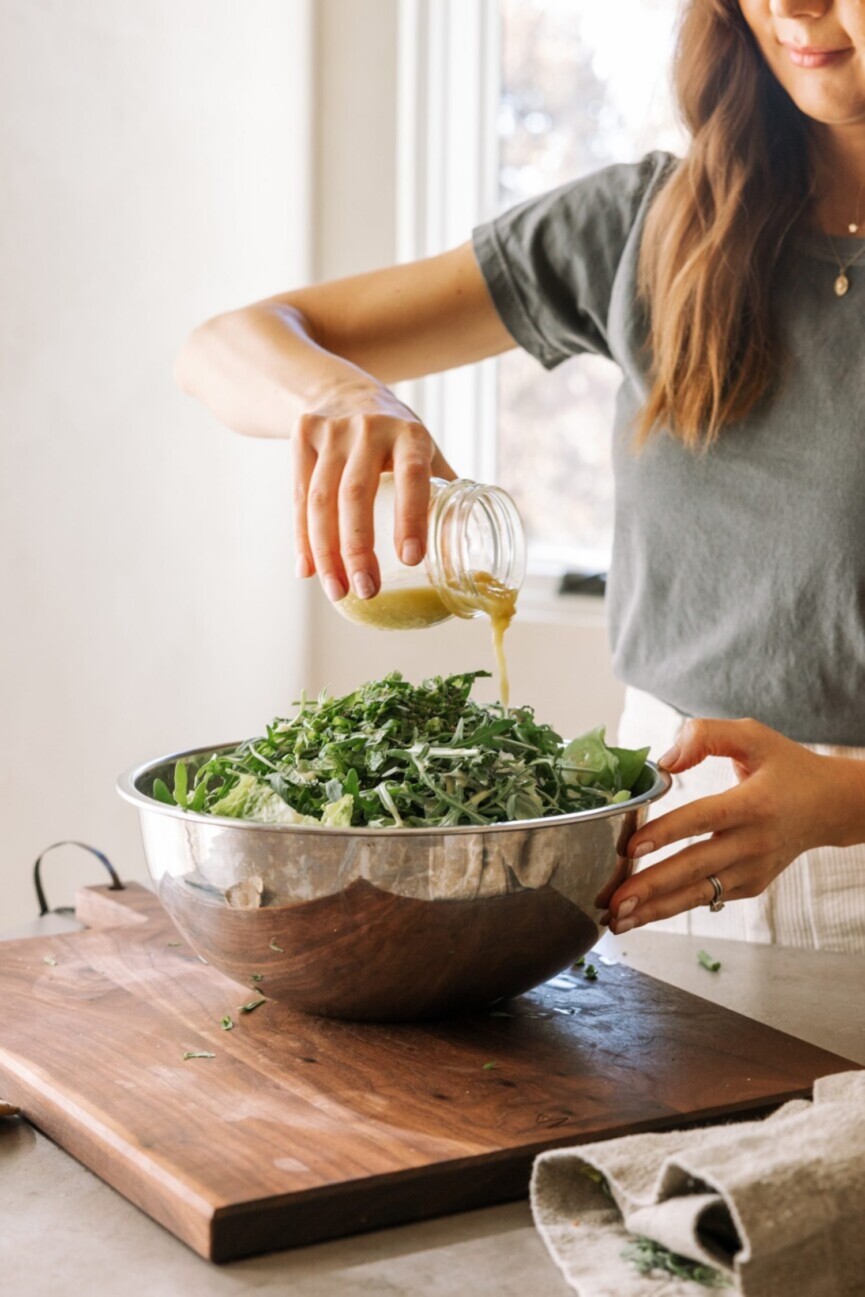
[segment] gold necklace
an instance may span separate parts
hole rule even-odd
[[[834,257],[838,264],[838,274],[834,282],[834,291],[837,297],[842,297],[846,295],[850,286],[848,272],[865,254],[865,245],[858,251],[855,256],[845,263],[839,255],[833,239],[827,234],[828,240]]]

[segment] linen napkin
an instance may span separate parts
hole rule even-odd
[[[531,1182],[531,1203],[536,1227],[569,1284],[583,1297],[693,1297],[708,1290],[692,1280],[668,1274],[643,1275],[625,1253],[640,1235],[723,1274],[729,1285],[719,1291],[751,1297],[862,1297],[865,1292],[865,1070],[824,1077],[815,1083],[813,1102],[795,1099],[766,1119],[657,1134],[637,1135],[547,1152],[536,1159]]]

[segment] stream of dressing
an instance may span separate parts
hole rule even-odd
[[[498,678],[500,699],[506,710],[509,705],[509,682],[504,644],[504,636],[516,612],[517,589],[507,586],[487,571],[471,572],[469,583],[474,589],[448,588],[449,608],[435,587],[427,585],[381,592],[370,600],[360,600],[351,591],[335,605],[351,621],[387,630],[416,629],[434,625],[451,617],[456,606],[469,614],[479,610],[489,617]]]

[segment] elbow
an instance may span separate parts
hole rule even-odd
[[[177,385],[186,395],[201,396],[208,366],[215,349],[219,346],[224,333],[227,316],[220,315],[206,321],[194,329],[186,339],[174,362],[173,375]]]

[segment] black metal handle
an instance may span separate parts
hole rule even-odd
[[[59,907],[52,912],[47,903],[41,880],[41,867],[44,857],[50,852],[59,847],[70,845],[78,847],[89,852],[99,860],[111,877],[111,890],[124,890],[125,886],[107,856],[96,848],[88,844],[73,840],[64,840],[51,845],[42,852],[35,862],[33,874],[33,879],[41,917],[51,912],[57,913],[69,913],[73,911],[72,906]]]

